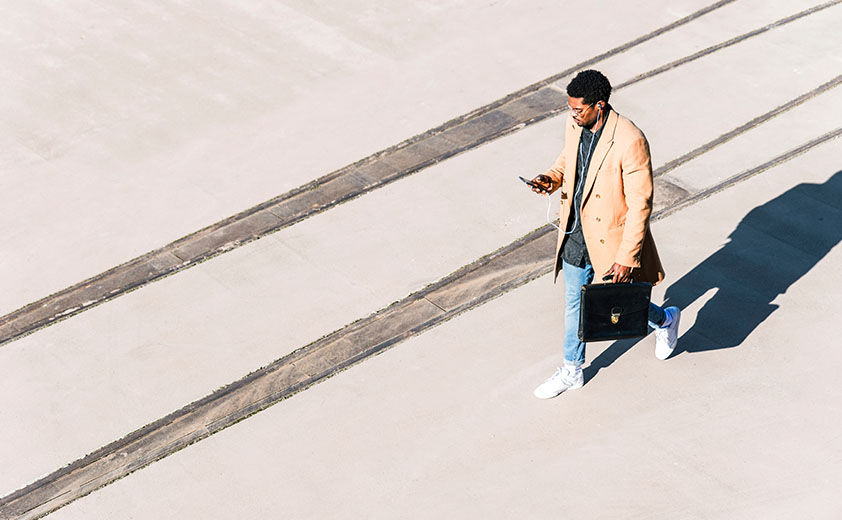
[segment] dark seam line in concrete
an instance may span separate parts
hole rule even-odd
[[[578,70],[625,51],[711,12],[736,0],[722,0],[672,23],[469,113],[302,186],[193,233],[174,242],[21,308],[0,318],[0,346],[137,288],[168,276],[191,266],[291,225],[455,155],[557,114],[566,109],[566,97],[548,85]],[[496,109],[506,107],[509,111]]]
[[[443,312],[447,312],[447,310],[441,307],[434,302],[430,300],[425,297],[425,300],[436,307]]]
[[[832,0],[802,11],[752,31],[725,41],[697,52],[686,57],[672,62],[637,76],[616,86],[616,89],[624,88],[641,81],[671,70],[678,67],[706,56],[718,51],[745,41],[749,39],[803,18],[830,7],[839,4],[842,0]]]
[[[36,518],[47,514],[87,494],[232,425],[401,342],[551,272],[551,258],[556,239],[554,228],[548,224],[397,302],[367,317],[350,324],[199,400],[114,442],[20,490],[0,499],[0,519]],[[810,141],[759,166],[734,175],[712,187],[687,197],[651,215],[653,221],[661,220],[677,211],[802,154],[839,136],[842,132],[841,127]]]
[[[842,74],[826,83],[754,119],[683,155],[665,164],[654,171],[652,176],[657,177],[664,175],[715,147],[725,143],[740,135],[785,112],[800,105],[809,100],[842,84]]]
[[[737,0],[721,0],[660,28],[589,59],[581,62],[561,72],[532,84],[502,98],[454,119],[435,129],[431,132],[441,131],[447,126],[460,123],[470,118],[490,111],[512,101],[526,96],[589,67],[628,50],[699,18],[728,4],[732,3]]]
[[[711,187],[690,196],[679,202],[652,214],[652,220],[658,220],[686,207],[718,193],[740,182],[790,160],[816,147],[842,135],[842,126],[785,153],[780,155],[761,165],[733,176]]]

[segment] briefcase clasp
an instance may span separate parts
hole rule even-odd
[[[620,307],[615,307],[611,309],[611,323],[615,325],[618,324],[623,309]]]

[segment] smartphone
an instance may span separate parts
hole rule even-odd
[[[547,192],[548,190],[542,186],[539,185],[519,175],[519,179],[532,188],[537,189],[542,192]]]

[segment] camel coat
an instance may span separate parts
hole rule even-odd
[[[632,267],[633,281],[645,281],[656,284],[663,280],[664,273],[649,225],[653,201],[653,177],[648,143],[644,135],[634,124],[611,109],[589,165],[583,193],[581,215],[583,234],[597,281],[616,263]],[[565,142],[561,153],[553,165],[545,174],[553,180],[553,193],[560,188],[561,194],[560,227],[567,230],[568,220],[573,217],[571,210],[579,143],[582,130],[569,115],[565,123]],[[564,234],[560,231],[556,248],[554,281],[562,267],[560,255]]]

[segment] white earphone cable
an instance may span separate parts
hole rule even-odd
[[[581,210],[576,203],[575,198],[575,188],[574,191],[572,205],[573,205],[574,221],[571,231],[564,231],[551,220],[551,212],[552,200],[550,195],[548,193],[548,203],[546,215],[546,221],[551,225],[566,235],[572,233],[577,227],[581,218]],[[593,147],[596,140],[596,135],[594,135],[591,140],[588,151],[587,158],[587,164],[584,160],[581,140],[580,140],[578,152],[579,163],[583,165],[583,172],[585,172],[585,167],[589,167],[589,164],[592,157]],[[597,125],[601,116],[601,106],[597,105],[598,112]]]
[[[560,227],[554,223],[551,219],[551,210],[552,200],[551,195],[547,195],[548,200],[548,204],[547,208],[546,219],[547,223],[548,223],[560,231],[562,231]]]

